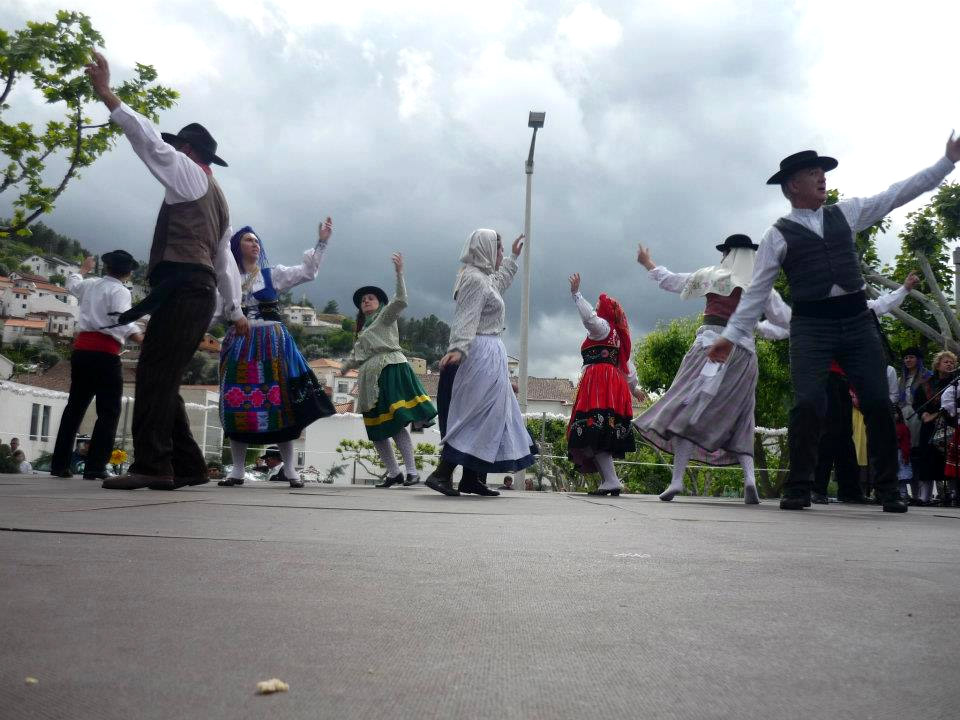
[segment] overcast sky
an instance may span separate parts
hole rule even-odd
[[[809,147],[840,159],[828,183],[848,195],[872,194],[938,160],[951,127],[960,127],[955,45],[956,3],[646,1],[626,2],[371,0],[292,2],[249,0],[26,2],[6,0],[0,10],[0,27],[14,31],[28,19],[48,20],[59,6],[85,11],[104,37],[114,79],[123,81],[135,62],[151,63],[182,98],[160,121],[171,132],[194,120],[205,124],[231,167],[215,169],[230,204],[233,225],[257,228],[273,263],[294,264],[315,239],[317,220],[333,215],[335,234],[318,279],[301,289],[318,305],[332,298],[349,311],[354,288],[374,282],[392,290],[390,253],[400,249],[406,257],[411,316],[452,317],[451,291],[460,247],[473,228],[493,227],[508,241],[522,231],[528,110],[546,111],[546,127],[538,134],[533,205],[530,372],[542,376],[573,376],[579,371],[579,346],[584,334],[569,293],[566,275],[579,270],[588,300],[605,291],[622,300],[636,336],[653,328],[658,320],[698,313],[701,307],[659,290],[634,261],[638,241],[652,246],[655,260],[678,272],[717,262],[714,245],[735,231],[757,238],[786,207],[778,189],[763,184],[784,155]],[[124,142],[70,185],[46,223],[100,253],[122,246],[145,258],[163,192]],[[45,108],[23,87],[12,95],[4,120],[41,118]],[[518,353],[521,274],[508,293],[507,352]],[[881,255],[891,259],[907,208],[895,213],[893,232],[880,241]],[[93,118],[107,117],[105,108],[93,107]],[[2,197],[0,213],[9,214],[9,198]]]

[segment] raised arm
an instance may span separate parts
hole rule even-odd
[[[900,182],[893,184],[886,190],[876,195],[865,198],[853,198],[837,203],[854,232],[864,230],[883,218],[894,209],[911,201],[923,193],[932,190],[950,174],[960,157],[960,138],[955,138],[952,131],[946,145],[945,154],[933,165]]]
[[[909,293],[910,290],[914,288],[919,281],[918,277],[915,273],[911,272],[906,279],[901,287],[883,294],[874,299],[868,300],[867,305],[879,317],[889,313],[900,306]]]
[[[580,283],[580,273],[569,276],[571,295],[576,305],[583,324],[586,329],[591,340],[602,340],[610,334],[610,327],[608,322],[596,314],[595,310],[583,297],[579,291]]]
[[[110,119],[119,125],[130,142],[133,149],[150,171],[167,190],[167,200],[172,203],[196,200],[206,194],[209,184],[206,174],[194,161],[164,141],[154,125],[120,101],[110,88],[110,71],[106,58],[98,52],[93,52],[93,62],[84,70],[90,78],[94,90],[110,111]]]
[[[504,258],[499,269],[492,273],[491,277],[494,287],[502,294],[508,289],[518,269],[518,259],[522,251],[524,235],[520,234],[512,244],[512,254],[510,258]]]
[[[396,273],[396,285],[395,296],[386,306],[382,314],[383,322],[394,322],[400,315],[407,306],[407,296],[405,286],[403,271],[403,258],[401,253],[393,253],[392,260]]]
[[[674,273],[670,271],[664,266],[657,266],[652,259],[649,248],[638,246],[637,261],[648,270],[648,277],[658,283],[659,287],[669,292],[680,293],[690,273]]]
[[[332,219],[328,217],[319,226],[317,243],[314,247],[304,253],[302,263],[294,266],[274,265],[271,270],[271,277],[274,287],[278,292],[282,292],[300,284],[314,280],[316,277],[332,233]]]
[[[83,276],[89,274],[93,270],[95,263],[95,258],[92,256],[86,256],[80,268],[79,273],[72,272],[68,274],[64,286],[69,293],[81,300],[85,291],[97,279],[91,278],[84,280]]]

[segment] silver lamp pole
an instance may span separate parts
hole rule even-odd
[[[523,272],[521,323],[521,339],[519,373],[519,402],[522,413],[526,413],[528,408],[528,348],[531,246],[531,216],[532,182],[534,163],[534,154],[537,131],[544,126],[545,112],[530,111],[527,126],[533,130],[528,157],[525,164],[526,182],[525,217],[524,227]],[[520,471],[517,475],[515,486],[518,490],[525,490],[525,471]]]

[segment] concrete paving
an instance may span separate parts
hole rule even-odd
[[[578,495],[515,492],[500,498],[447,498],[425,489],[312,486],[298,491],[271,482],[231,489],[209,485],[172,492],[101,490],[95,482],[0,475],[0,718],[116,719],[375,718],[955,718],[960,716],[960,510],[913,507],[907,515],[883,514],[877,507],[832,505],[789,514],[770,501],[750,508],[735,500],[680,498],[668,504],[648,495],[601,499]],[[288,693],[257,697],[255,683],[276,676],[291,685]]]

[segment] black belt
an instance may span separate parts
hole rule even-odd
[[[283,318],[280,311],[280,307],[278,302],[268,302],[266,303],[260,303],[254,307],[243,307],[242,310],[245,316],[252,316],[261,320],[283,322]]]
[[[724,327],[728,324],[728,319],[720,316],[714,315],[704,315],[703,320],[703,325],[711,325]]]
[[[585,365],[604,363],[618,365],[619,349],[608,346],[601,346],[592,346],[581,351],[583,363]]]
[[[840,319],[853,317],[861,314],[867,310],[866,293],[862,290],[857,292],[815,301],[804,301],[794,300],[792,311],[793,317],[804,317],[822,319]]]

